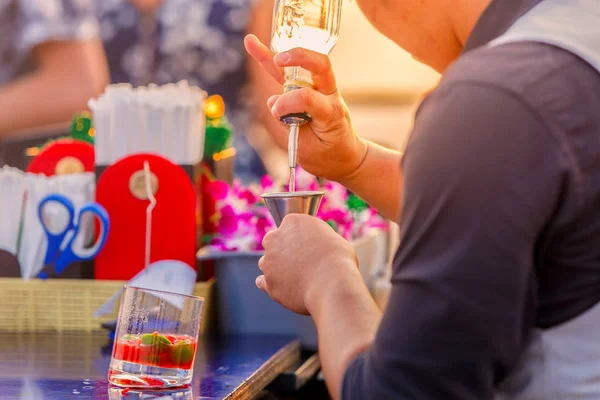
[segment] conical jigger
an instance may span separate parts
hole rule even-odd
[[[296,192],[284,192],[268,193],[261,195],[265,202],[270,213],[278,228],[284,217],[289,214],[307,214],[315,217],[319,208],[324,192],[312,191],[298,191]]]

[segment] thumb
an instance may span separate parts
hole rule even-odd
[[[258,288],[263,291],[267,293],[268,293],[267,288],[266,280],[264,275],[261,275],[257,277],[255,283]]]

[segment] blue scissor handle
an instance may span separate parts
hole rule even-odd
[[[47,265],[55,262],[60,252],[60,247],[63,242],[65,237],[70,230],[74,229],[74,223],[73,223],[75,212],[73,204],[66,196],[58,194],[52,194],[43,198],[38,207],[38,217],[45,232],[48,243],[44,264]],[[55,202],[60,204],[68,211],[68,222],[66,227],[60,233],[54,233],[50,231],[43,218],[43,209],[49,202]]]
[[[74,231],[67,244],[60,254],[55,264],[55,270],[56,274],[62,273],[65,268],[74,262],[91,260],[101,251],[106,241],[110,227],[108,212],[98,203],[89,203],[80,208],[77,224],[73,226]],[[83,252],[76,253],[73,248],[74,244],[79,232],[83,215],[89,212],[94,214],[100,222],[100,232],[99,237],[93,247],[87,249],[83,249]]]

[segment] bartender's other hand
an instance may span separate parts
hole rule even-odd
[[[309,315],[309,302],[318,303],[318,298],[337,277],[348,274],[348,269],[356,269],[358,264],[356,256],[352,245],[338,234],[325,222],[315,217],[301,214],[290,214],[284,218],[279,228],[268,233],[263,240],[265,251],[258,264],[263,274],[256,279],[256,284],[258,288],[268,293],[272,299],[293,311],[300,314]]]
[[[307,88],[297,89],[284,94],[273,96],[267,102],[273,116],[278,119],[286,114],[308,112],[312,117],[312,122],[302,127],[298,152],[298,162],[306,170],[314,175],[332,180],[341,181],[350,177],[359,167],[366,154],[367,148],[366,141],[356,135],[351,122],[349,111],[337,88],[329,57],[319,53],[301,48],[297,48],[275,55],[252,34],[245,37],[245,45],[248,52],[274,79],[283,85],[284,81],[283,67],[299,66],[311,72],[315,89]]]

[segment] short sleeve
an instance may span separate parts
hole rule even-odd
[[[346,371],[342,391],[344,400],[357,399],[481,400],[494,398],[495,385],[507,376],[526,347],[534,324],[537,296],[534,264],[537,241],[556,207],[564,186],[568,168],[559,157],[558,145],[552,140],[549,129],[517,95],[493,86],[457,82],[444,84],[427,98],[419,110],[403,161],[403,196],[400,243],[394,262],[391,293],[375,340],[369,349],[355,358]]]
[[[64,41],[69,40],[84,41],[98,38],[99,34],[98,24],[95,14],[93,0],[16,0],[17,4],[16,21],[15,50],[22,55],[27,55],[35,46],[48,41]]]

